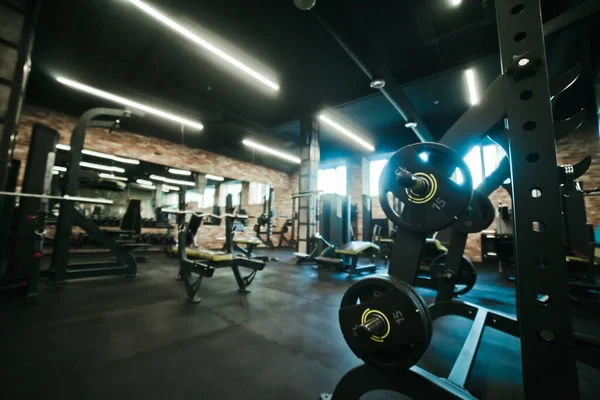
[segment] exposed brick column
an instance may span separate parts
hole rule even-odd
[[[319,123],[312,117],[306,117],[300,120],[301,137],[303,145],[301,153],[301,159],[299,183],[299,192],[313,192],[317,190],[317,175],[320,158],[319,135]],[[316,231],[317,219],[316,221],[317,195],[311,195],[298,198],[298,206],[297,233],[297,251],[301,253],[310,253],[310,239]]]
[[[357,156],[349,158],[347,166],[347,194],[351,196],[351,204],[357,206],[357,223],[356,227],[353,227],[354,233],[358,240],[363,240],[363,194],[369,194],[369,162],[363,156]]]
[[[250,182],[244,181],[242,181],[242,187],[240,203],[240,208],[244,208],[244,210],[249,203],[250,196],[249,198],[250,190]]]

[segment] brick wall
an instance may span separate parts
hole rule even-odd
[[[261,166],[237,160],[220,155],[155,138],[145,136],[135,133],[122,131],[109,133],[107,129],[89,129],[86,136],[85,145],[86,149],[132,158],[163,165],[217,175],[249,182],[261,182],[273,186],[275,199],[274,207],[275,213],[274,226],[278,228],[284,223],[284,218],[279,218],[280,214],[291,217],[291,193],[297,190],[297,177],[292,183],[290,174]],[[78,118],[46,109],[26,104],[23,109],[15,151],[15,158],[22,161],[19,182],[23,179],[27,154],[31,136],[32,124],[39,123],[57,130],[60,135],[60,143],[69,144],[71,133]],[[225,235],[224,224],[218,227],[214,226],[202,227],[199,232],[199,242],[209,247],[219,247],[223,243],[217,239]],[[242,206],[247,209],[249,214],[258,216],[262,211],[262,205],[247,205],[247,195]],[[252,228],[256,220],[251,220],[246,231],[237,235],[254,235]]]
[[[362,195],[369,193],[369,165],[367,160],[364,157],[359,156],[349,158],[347,165],[347,194],[350,195],[351,200],[351,204],[356,206],[357,212],[357,221],[356,226],[353,227],[355,235],[359,241],[363,239],[363,204]]]

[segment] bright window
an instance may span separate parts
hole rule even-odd
[[[198,207],[202,207],[203,203],[203,193],[192,190],[187,190],[189,191],[186,191],[185,199],[186,203],[196,203]]]
[[[483,181],[484,177],[487,177],[493,173],[499,165],[502,160],[506,155],[503,149],[499,146],[495,144],[488,144],[490,145],[476,146],[465,156],[464,160],[471,172],[473,183],[473,187],[476,188]],[[462,176],[457,177],[457,182],[461,183],[463,180]]]
[[[381,160],[371,161],[369,166],[370,170],[370,196],[377,196],[379,191],[379,179],[382,171],[386,164],[388,159]]]
[[[233,206],[239,205],[240,199],[240,194],[242,190],[242,183],[226,183],[219,186],[219,203],[218,201],[219,206],[226,206],[226,198],[228,194],[232,194],[232,202]]]
[[[474,188],[478,186],[482,182],[483,178],[482,158],[481,153],[481,146],[476,146],[463,158],[468,167],[471,173]],[[461,184],[463,180],[462,176],[456,179]]]
[[[270,186],[266,184],[254,182],[250,182],[249,187],[249,204],[263,204],[265,200],[269,200],[270,190]]]
[[[317,184],[318,190],[326,194],[331,194],[346,195],[347,191],[347,177],[346,175],[347,171],[346,166],[339,166],[335,168],[325,169],[318,170]]]
[[[206,187],[204,191],[203,198],[203,202],[202,207],[205,208],[210,208],[214,206],[215,202],[215,198],[216,188],[214,187]]]

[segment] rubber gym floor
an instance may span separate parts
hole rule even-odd
[[[117,277],[71,282],[60,287],[43,286],[36,306],[24,307],[19,302],[3,300],[1,308],[0,357],[3,364],[1,391],[3,399],[112,399],[317,399],[321,392],[331,391],[345,371],[361,363],[345,345],[338,326],[337,310],[342,294],[352,280],[346,278],[347,274],[323,270],[311,265],[296,266],[290,252],[270,251],[269,255],[281,257],[279,262],[271,262],[252,284],[250,295],[238,294],[232,273],[228,269],[218,270],[214,277],[203,282],[201,305],[194,305],[184,301],[184,287],[173,279],[177,271],[177,260],[167,260],[164,255],[151,255],[148,263],[140,264],[140,275],[133,280]],[[518,340],[488,327],[467,389],[477,397],[485,399],[522,398]],[[448,317],[435,322],[432,345],[418,365],[440,376],[448,373],[468,331],[471,322],[457,317]],[[509,283],[491,266],[478,266],[478,285],[462,299],[510,314],[515,312],[514,283]],[[576,308],[574,319],[578,332],[600,334],[600,324],[596,310]],[[600,376],[593,370],[580,364],[580,379],[584,399],[598,399]],[[362,397],[366,399],[399,399],[390,393],[376,392]],[[433,291],[420,290],[427,300],[432,300]]]

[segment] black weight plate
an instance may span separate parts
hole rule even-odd
[[[470,204],[457,221],[452,224],[452,230],[463,233],[477,233],[489,227],[495,218],[495,210],[489,198],[477,190],[474,189]]]
[[[421,311],[424,319],[427,323],[428,329],[427,338],[428,336],[428,344],[430,343],[433,332],[433,321],[429,309],[428,305],[423,297],[419,293],[416,288],[406,282],[401,280],[397,280],[397,284],[403,284],[413,295],[415,299],[421,306]]]
[[[429,344],[431,336],[431,326],[429,314],[423,302],[419,299],[418,294],[410,290],[407,286],[392,278],[378,277],[363,279],[350,287],[344,295],[339,313],[340,326],[345,339],[351,350],[360,358],[370,365],[383,368],[409,368],[419,361]],[[378,315],[387,321],[385,333],[367,338],[358,336],[355,330],[357,326],[365,322],[370,314]]]
[[[463,256],[461,260],[458,276],[456,276],[455,280],[454,297],[468,293],[475,285],[477,277],[476,269],[475,268],[469,259]],[[442,254],[434,259],[431,263],[430,268],[430,275],[432,280],[438,280],[446,270],[446,262],[447,254]]]
[[[402,148],[391,157],[381,173],[379,199],[386,216],[395,224],[400,226],[409,231],[414,232],[426,233],[440,230],[452,224],[462,213],[469,203],[472,191],[472,181],[470,172],[463,160],[447,147],[437,143],[419,143]],[[396,171],[401,168],[408,171],[429,181],[432,190],[421,197],[417,196],[396,182]],[[389,191],[404,205],[399,215],[390,205],[388,198]],[[463,176],[463,181],[460,185],[451,179],[458,168]]]

